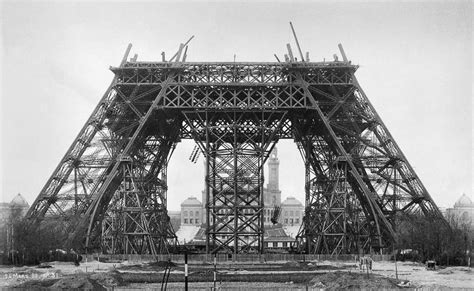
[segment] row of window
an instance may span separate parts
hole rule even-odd
[[[241,213],[247,214],[251,214],[255,213],[255,210],[254,209],[250,209],[246,208],[241,211]],[[218,214],[224,214],[231,213],[231,210],[229,209],[221,209],[216,212]]]
[[[264,244],[266,248],[271,247],[275,248],[279,247],[282,248],[280,247],[286,248],[291,246],[291,242],[265,242]]]
[[[184,224],[188,224],[189,221],[189,224],[198,224],[200,223],[200,219],[199,218],[193,219],[194,218],[187,219],[189,218],[184,218]],[[292,219],[285,218],[284,220],[284,224],[299,224],[300,222],[300,218]],[[265,221],[266,222],[270,222],[270,218],[266,216]],[[211,222],[213,222],[213,220],[211,217]],[[225,222],[228,219],[224,219]]]
[[[294,224],[292,223],[298,224],[300,220],[299,219],[299,218],[294,219],[290,218],[291,219],[285,218],[284,221],[285,224]]]
[[[285,218],[284,220],[284,224],[293,224],[293,223],[297,224],[301,221],[300,220],[299,218],[292,219],[294,218],[287,219],[289,218]],[[271,222],[271,218],[269,217],[265,217],[264,221],[267,222]]]
[[[283,216],[288,217],[288,213],[290,217],[297,216],[299,216],[300,211],[296,211],[290,210],[292,211],[284,211],[284,212]],[[193,217],[193,214],[195,214],[194,216],[199,217],[200,213],[199,211],[194,211],[196,212],[190,211],[189,212],[189,216],[192,217]],[[245,214],[253,214],[255,211],[252,209],[244,209],[243,212]],[[271,209],[266,209],[266,211],[265,211],[267,216],[272,216],[273,214],[273,210]],[[219,214],[224,214],[230,210],[222,209],[217,212]],[[188,211],[184,211],[183,213],[184,217],[188,217]]]
[[[286,217],[291,216],[289,217],[299,216],[303,212],[301,211],[292,211],[294,210],[286,211],[286,209],[283,213],[283,216]],[[273,209],[266,209],[265,213],[266,213],[267,216],[272,216],[273,214]]]
[[[265,247],[282,248],[286,248],[291,246],[292,244],[292,242],[266,242],[264,243]],[[228,240],[226,239],[233,237],[231,236],[227,236],[223,235],[218,237],[222,240]],[[250,238],[249,236],[244,236],[244,240],[248,242]],[[257,242],[255,242],[251,244],[256,246]]]
[[[192,219],[189,219],[189,224],[198,224],[201,222],[199,222],[200,220],[198,218],[194,219],[190,218]],[[186,218],[184,218],[184,224],[188,224],[188,219]]]
[[[184,211],[184,213],[183,211],[184,217],[188,217],[188,211]],[[199,211],[195,211],[195,216],[198,217],[200,216]],[[193,217],[193,213],[194,213],[193,211],[189,211],[189,216]]]
[[[194,217],[200,217],[200,212],[198,211],[192,212],[194,211],[184,211],[183,214],[184,217],[188,217],[188,213],[190,217],[196,216]],[[270,220],[273,214],[273,210],[267,209],[266,212],[265,222],[270,222]],[[288,223],[293,223],[299,223],[299,218],[295,218],[293,221],[293,218],[285,218],[285,223],[291,222]],[[249,209],[244,209],[244,214],[249,214],[254,210]],[[293,217],[294,214],[298,214],[291,211],[290,212],[290,217]],[[288,217],[288,213],[286,210],[284,213],[284,217]],[[224,214],[224,210],[222,210],[218,212],[221,214]]]

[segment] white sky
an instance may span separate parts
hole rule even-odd
[[[243,1],[221,4],[214,2],[128,2],[0,1],[1,49],[0,67],[1,109],[0,200],[9,201],[20,191],[31,204],[101,97],[113,77],[108,67],[119,63],[127,44],[133,43],[132,55],[137,52],[140,60],[161,60],[161,50],[172,56],[180,43],[195,35],[188,51],[188,61],[231,61],[235,53],[238,61],[274,61],[274,52],[282,58],[288,42],[293,42],[288,22],[293,21],[303,50],[309,51],[312,60],[331,59],[340,41],[353,63],[361,65],[356,75],[366,93],[404,153],[439,206],[451,206],[463,192],[472,196],[472,3],[467,1],[417,2],[349,2],[269,1],[265,2]],[[202,159],[195,165],[187,160],[194,144],[184,142],[178,146],[169,168],[169,210],[179,209],[179,203],[191,194],[199,198],[203,186]],[[289,141],[279,147],[282,196],[295,196],[303,201],[304,167],[293,142]]]

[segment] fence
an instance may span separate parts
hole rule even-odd
[[[250,263],[288,261],[322,261],[326,260],[347,261],[356,261],[357,255],[353,254],[335,255],[285,254],[238,254],[235,256],[231,254],[217,254],[216,257],[218,263],[246,262]],[[156,256],[150,255],[122,254],[109,255],[97,254],[90,254],[88,255],[83,255],[83,262],[87,257],[87,260],[95,260],[99,259],[127,261],[134,262],[165,261],[169,259],[173,262],[180,263],[184,263],[184,254],[160,254]],[[213,262],[215,256],[211,254],[188,254],[188,262],[192,263]],[[390,259],[390,255],[371,255],[370,257],[375,261],[382,261]]]

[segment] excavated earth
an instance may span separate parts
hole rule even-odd
[[[419,290],[474,289],[474,278],[471,267],[451,267],[435,270],[427,270],[422,264],[410,262],[398,262],[395,274],[395,262],[374,262],[372,273],[363,271],[353,262],[331,261],[307,262],[238,263],[217,265],[217,281],[214,285],[222,290],[337,290],[345,289],[358,290],[374,290],[415,289]],[[153,262],[143,263],[126,261],[109,263],[92,261],[76,266],[72,263],[60,262],[43,263],[41,267],[16,267],[0,266],[0,289],[47,290],[161,290],[167,262]],[[213,287],[214,265],[206,263],[189,264],[189,290],[208,290]],[[165,290],[184,290],[184,264],[171,263],[171,270]]]

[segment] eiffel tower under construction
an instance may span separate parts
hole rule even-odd
[[[300,60],[295,59],[290,44],[284,61],[270,62],[186,62],[188,43],[182,44],[173,58],[159,62],[137,61],[137,55],[129,59],[130,45],[118,67],[110,67],[115,77],[89,118],[35,200],[26,217],[30,225],[54,227],[65,236],[64,247],[88,251],[101,250],[106,253],[153,254],[170,252],[177,241],[167,213],[167,167],[177,143],[184,139],[194,139],[205,159],[206,231],[206,253],[264,253],[264,233],[263,166],[274,146],[281,139],[294,139],[305,165],[305,212],[303,222],[295,243],[301,252],[328,254],[356,253],[370,249],[381,250],[391,247],[398,234],[394,226],[397,215],[417,214],[442,219],[441,213],[358,83],[355,74],[358,67],[349,61],[341,45],[339,49],[342,60],[312,62],[303,55],[295,35]]]

